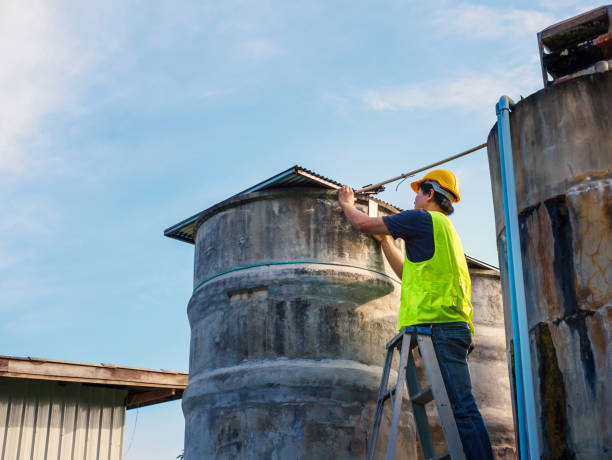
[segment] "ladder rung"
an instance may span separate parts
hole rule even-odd
[[[412,398],[412,402],[414,403],[423,405],[433,400],[433,395],[431,386],[428,386],[420,391]]]
[[[431,328],[427,327],[416,326],[412,326],[409,328],[407,328],[398,333],[392,340],[387,343],[386,347],[388,351],[396,348],[399,350],[401,350],[403,336],[406,334],[411,334],[410,349],[417,347],[417,341],[413,339],[415,338],[415,333],[419,335],[431,335]]]
[[[396,401],[398,389],[403,394],[402,385],[406,384],[409,394],[416,390],[415,395],[411,394],[412,410],[421,445],[421,450],[426,460],[466,460],[442,376],[439,367],[432,341],[430,328],[422,328],[418,327],[406,328],[387,343],[387,353],[377,401],[376,413],[372,430],[372,438],[368,443],[367,460],[373,460],[383,408],[387,399],[391,400],[392,415],[386,454],[388,458],[393,458],[396,445],[402,400]],[[435,455],[425,407],[426,404],[434,400],[433,389],[436,388],[436,404],[448,450],[441,454]],[[420,389],[412,349],[417,347],[422,357],[429,384],[426,388]],[[387,390],[389,374],[395,349],[399,351],[398,379],[396,385]],[[408,350],[402,350],[404,344]]]
[[[394,386],[383,394],[383,396],[379,399],[379,403],[383,402],[382,403],[391,397],[396,390],[397,386],[398,385]]]

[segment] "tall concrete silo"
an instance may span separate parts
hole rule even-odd
[[[539,91],[516,104],[510,115],[510,124],[523,269],[525,273],[525,287],[538,431],[543,458],[612,458],[612,452],[612,311],[612,118],[610,112],[612,97],[612,71],[577,78]],[[507,281],[506,243],[497,131],[497,125],[489,133],[488,150],[495,208],[497,239],[503,280]],[[511,316],[509,295],[504,291],[508,345],[512,350]]]
[[[400,285],[373,238],[353,230],[340,209],[334,189],[340,185],[296,166],[166,230],[166,235],[195,244],[194,291],[188,307],[191,329],[190,378],[182,403],[186,421],[185,452],[187,460],[206,458],[271,458],[364,459],[388,339],[395,336]],[[512,425],[501,318],[499,283],[496,271],[470,258],[470,265],[476,275],[474,296],[483,307],[475,320],[483,322],[480,351],[471,366],[481,380],[474,385],[476,394],[482,397],[485,415],[489,404],[499,453],[513,452]],[[406,402],[396,458],[416,459],[418,449],[411,415]],[[398,210],[382,202],[357,203],[365,211],[385,216]],[[378,446],[385,449],[388,421],[382,428]]]

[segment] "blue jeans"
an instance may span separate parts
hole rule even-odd
[[[467,354],[472,341],[470,329],[465,322],[432,324],[432,340],[443,378],[452,407],[465,454],[467,459],[493,459],[491,443],[485,424],[475,402],[472,392],[471,380],[467,363]]]

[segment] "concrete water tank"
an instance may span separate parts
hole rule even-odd
[[[187,307],[191,328],[190,380],[182,402],[186,423],[186,459],[215,458],[363,458],[387,340],[394,335],[400,284],[386,267],[373,239],[351,230],[349,222],[343,219],[333,192],[294,188],[289,190],[261,191],[238,196],[216,206],[200,218],[195,239],[195,291]],[[409,423],[400,439],[402,458],[415,458],[414,431]]]
[[[300,176],[297,169],[285,177],[282,173],[167,230],[165,235],[195,243],[194,292],[187,309],[191,328],[190,378],[182,403],[186,422],[185,449],[186,460],[206,458],[269,458],[364,459],[386,350],[385,345],[396,333],[400,285],[373,238],[353,230],[338,205],[336,194],[320,176]],[[492,434],[494,449],[503,457],[514,455],[511,407],[505,358],[499,277],[497,270],[470,258],[478,345],[471,359],[475,393]],[[406,400],[396,458],[417,459],[418,450],[412,417]],[[391,205],[375,202],[369,210],[385,216],[397,212]],[[388,420],[382,423],[378,444],[380,453],[385,450]],[[367,212],[369,203],[362,201],[357,205]]]
[[[612,98],[612,72],[578,78],[540,91],[517,103],[510,115],[512,142],[527,309],[539,439],[544,458],[612,458],[612,218],[612,120],[610,109]],[[507,286],[507,268],[504,215],[500,173],[497,126],[493,126],[488,139],[488,151],[495,209],[497,238],[503,284]],[[510,300],[504,289],[504,299],[508,346],[512,351]]]
[[[490,435],[494,454],[496,459],[515,459],[517,453],[515,440],[510,385],[506,355],[503,308],[499,270],[468,257],[468,264],[472,285],[472,302],[474,309],[473,321],[475,330],[474,342],[475,348],[467,359],[472,380],[473,393]],[[461,212],[458,204],[456,212]]]

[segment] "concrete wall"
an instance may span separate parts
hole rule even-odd
[[[7,378],[1,378],[0,383],[0,459],[5,460],[59,460],[72,459],[95,460],[99,459],[120,460],[122,456],[126,390],[89,386],[76,383],[58,384],[57,382]]]
[[[341,216],[337,201],[325,192],[292,189],[288,191],[259,192],[235,199],[201,224],[196,237],[194,287],[218,273],[265,262],[314,262],[258,266],[231,272],[208,281],[197,289],[189,303],[188,312],[192,331],[189,384],[183,398],[186,427],[185,452],[187,459],[214,458],[363,458],[387,340],[394,335],[399,298],[399,283],[385,266],[374,240],[350,229],[350,224]],[[416,458],[416,448],[411,419],[407,412],[400,440],[399,458]]]
[[[182,401],[186,424],[185,452],[187,460],[203,458],[297,458],[364,459],[387,342],[395,335],[401,285],[384,259],[377,243],[370,237],[353,230],[338,205],[335,192],[293,189],[255,193],[230,199],[205,216],[198,229],[195,248],[194,293],[187,308],[192,332],[189,384]],[[494,436],[497,451],[504,455],[512,451],[512,425],[504,347],[499,282],[494,272],[476,273],[474,292],[479,345],[470,368],[479,377],[474,386]],[[396,458],[417,459],[417,446],[411,413],[406,403]],[[384,451],[390,409],[382,426],[378,446]],[[391,212],[381,205],[378,213],[387,214]]]
[[[612,71],[578,78],[540,91],[519,102],[513,110],[510,119],[515,172],[530,340],[540,440],[544,458],[610,458],[612,454],[612,352],[612,155],[612,118],[609,111],[612,98]],[[507,286],[507,263],[497,130],[495,125],[488,137],[488,150],[495,208],[497,237],[503,285]],[[505,291],[504,300],[509,350],[512,346],[510,303]]]
[[[472,303],[474,307],[475,347],[468,359],[474,395],[490,435],[495,456],[499,459],[515,459],[516,453],[510,384],[506,354],[503,309],[499,272],[472,268],[470,272],[472,283]]]

